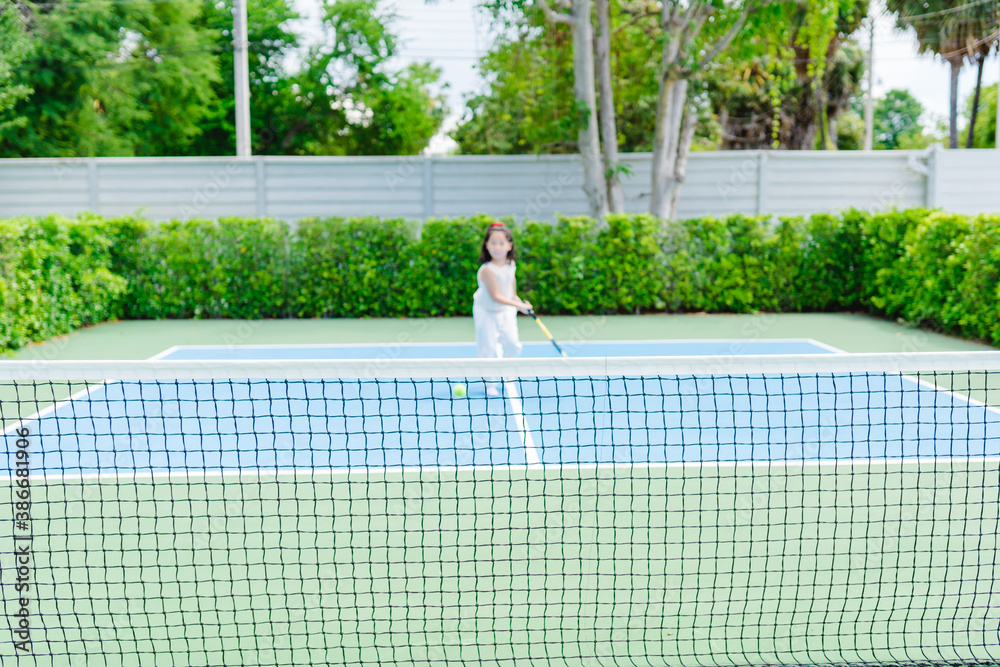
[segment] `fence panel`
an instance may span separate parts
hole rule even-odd
[[[0,160],[0,216],[60,214],[71,215],[88,210],[107,215],[139,213],[153,219],[235,216],[269,216],[291,221],[314,216],[386,216],[419,219],[434,216],[461,216],[479,213],[551,220],[557,215],[587,214],[587,203],[582,188],[582,167],[578,155],[515,156],[259,157],[248,160],[229,158],[103,158],[79,160],[33,159]],[[799,215],[850,208],[876,209],[930,205],[961,213],[1000,212],[1000,152],[992,150],[827,152],[750,151],[693,152],[679,203],[679,217],[722,216],[733,213]],[[628,213],[648,210],[651,185],[651,154],[621,155],[623,192]]]
[[[292,221],[306,217],[365,216],[418,218],[424,217],[424,203],[423,164],[421,158],[392,157],[388,158],[258,158],[263,161],[265,199],[263,215]]]
[[[254,164],[230,159],[192,160],[143,158],[139,160],[120,158],[108,160],[96,160],[99,192],[99,212],[106,215],[125,215],[137,212],[146,217],[159,220],[169,219],[214,218],[229,216],[253,216],[257,214],[255,169]]]
[[[937,166],[937,206],[952,213],[976,214],[986,212],[1000,212],[1000,151],[993,149],[968,149],[951,151],[941,150],[936,152]]]
[[[853,208],[869,210],[891,207],[909,207],[925,205],[925,177],[910,166],[910,153],[902,151],[854,152],[843,151],[820,154],[800,152],[777,152],[769,154],[766,171],[766,190],[765,211],[777,215],[799,215]]]
[[[23,159],[0,160],[0,217],[12,217],[25,215],[40,216],[56,213],[72,216],[82,211],[96,208],[92,200],[90,168],[87,160]]]

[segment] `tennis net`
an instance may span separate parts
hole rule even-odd
[[[3,665],[675,665],[994,664],[1000,661],[1000,353],[486,360],[375,360],[296,362],[0,362],[0,404],[9,490],[0,506],[0,585],[11,634],[0,645]]]

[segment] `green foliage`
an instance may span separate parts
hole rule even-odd
[[[113,226],[98,219],[67,220],[53,216],[44,218],[19,218],[0,221],[0,350],[17,349],[31,342],[69,332],[76,328],[119,316],[127,281],[112,272]]]
[[[659,224],[657,219],[649,215],[625,215],[619,214],[606,217],[606,226],[600,229],[597,239],[597,258],[604,278],[602,291],[607,305],[603,308],[613,311],[636,312],[660,310],[665,306],[662,279],[654,269],[663,263],[659,241]]]
[[[598,245],[598,224],[591,218],[580,216],[576,217],[560,217],[554,225],[535,221],[527,221],[514,227],[515,241],[518,252],[518,292],[542,312],[576,314],[614,312],[614,308],[605,289],[607,281],[603,274]]]
[[[299,48],[299,37],[290,28],[291,23],[301,17],[290,5],[290,0],[257,0],[247,3],[251,136],[253,154],[281,154],[281,141],[290,128],[281,115],[285,105],[294,104],[292,75],[285,65],[288,55]],[[202,0],[203,9],[198,25],[208,31],[212,38],[211,52],[218,58],[219,77],[213,83],[214,98],[209,102],[206,116],[201,124],[203,134],[199,141],[186,149],[184,155],[233,155],[236,150],[235,127],[235,98],[233,32],[233,0]]]
[[[948,130],[946,121],[927,114],[921,103],[907,91],[902,89],[894,89],[889,91],[882,97],[874,101],[873,110],[873,148],[877,150],[901,150],[924,149],[935,143],[941,143],[947,136]],[[851,111],[860,117],[864,115],[863,98],[859,95],[853,101]],[[931,126],[926,126],[923,122],[928,122]]]
[[[838,150],[858,150],[863,148],[865,127],[863,118],[853,111],[850,110],[843,113],[837,118],[836,125],[836,145]]]
[[[196,0],[115,2],[108,0],[88,2],[23,3],[31,14],[30,33],[33,48],[18,71],[18,83],[33,89],[33,94],[16,105],[15,111],[32,121],[0,138],[0,157],[57,157],[159,155],[180,152],[201,133],[200,123],[214,97],[210,84],[218,77],[217,58],[210,53],[211,38],[207,31],[195,25],[202,7]]]
[[[923,106],[909,91],[901,89],[892,89],[875,102],[873,112],[873,148],[890,150],[899,149],[903,143],[912,143],[913,138],[922,134],[923,130],[920,120],[924,112]]]
[[[546,31],[529,24],[508,40],[499,40],[492,50],[481,59],[478,69],[485,80],[492,82],[488,91],[467,100],[466,120],[450,134],[465,154],[516,154],[537,152],[564,153],[573,151],[577,139],[575,119],[572,113],[574,94],[569,29],[564,25]],[[622,85],[622,79],[612,76],[617,85]]]
[[[810,70],[794,68],[795,58],[808,58],[799,46],[799,56],[792,47],[775,54],[758,55],[746,60],[734,57],[723,58],[706,76],[710,97],[725,131],[721,149],[756,149],[779,148],[802,150],[812,149],[819,139],[819,129],[828,123],[827,117],[838,119],[838,135],[851,98],[858,92],[864,72],[864,55],[853,41],[837,42],[831,45],[822,68]],[[822,77],[822,88],[818,90],[813,75]],[[823,114],[817,104],[820,97],[823,101]],[[848,117],[845,129],[850,129],[852,120]],[[841,148],[839,137],[832,137]],[[787,38],[794,41],[796,32]]]
[[[15,127],[24,127],[28,121],[27,117],[13,111],[13,107],[31,93],[31,89],[26,85],[17,81],[16,74],[23,61],[28,57],[31,46],[25,31],[24,25],[16,6],[6,3],[0,6],[0,142],[6,132]]]
[[[395,15],[383,9],[377,0],[331,0],[324,3],[323,36],[322,42],[302,55],[303,67],[288,82],[276,113],[275,142],[267,152],[286,154],[326,155],[394,155],[419,153],[441,125],[447,112],[443,96],[432,92],[441,72],[427,64],[413,64],[399,69],[395,64],[398,50],[397,39],[389,28]]]
[[[985,58],[992,49],[994,33],[1000,20],[996,2],[982,2],[955,3],[950,0],[887,0],[886,8],[896,14],[896,26],[904,30],[912,28],[915,32],[921,52],[936,54],[951,65],[954,78],[967,59],[973,62],[978,58]],[[949,121],[950,147],[958,148],[958,103],[957,86],[950,89]]]
[[[451,135],[466,154],[568,153],[576,151],[577,133],[571,28],[564,24],[550,25],[537,7],[526,8],[519,2],[501,1],[490,4],[496,21],[507,23],[490,50],[479,62],[478,69],[489,87],[485,92],[467,98],[465,119]],[[659,59],[663,44],[658,14],[649,3],[621,0],[610,2],[611,45],[610,60],[619,148],[624,153],[652,151],[659,81]],[[711,115],[705,113],[699,120],[694,144],[700,149],[714,149],[717,144],[717,125]],[[712,32],[717,22],[713,17]]]
[[[849,211],[842,215],[817,214],[805,219],[782,219],[783,227],[776,236],[775,244],[777,248],[774,275],[785,278],[786,282],[774,286],[777,307],[772,310],[824,311],[857,309],[859,302],[857,290],[860,271],[857,249],[860,238],[859,217],[865,215],[855,211]]]
[[[690,303],[684,308],[694,310],[720,310],[728,312],[749,312],[755,310],[755,300],[761,296],[763,272],[763,245],[766,222],[761,219],[745,216],[734,216],[724,220],[708,217],[686,221],[693,285]]]
[[[373,218],[304,220],[294,229],[276,220],[233,218],[152,224],[136,218],[103,219],[89,214],[73,221],[56,218],[0,220],[0,349],[11,349],[85,325],[115,318],[220,318],[466,316],[470,313],[481,240],[491,218],[432,219],[425,222]],[[1000,216],[967,217],[922,209],[873,213],[859,211],[773,219],[740,215],[666,222],[646,215],[609,215],[605,226],[585,217],[562,217],[554,223],[509,220],[518,254],[518,293],[546,314],[592,314],[695,311],[738,312],[863,311],[1000,345]]]
[[[232,0],[97,0],[82,2],[57,1],[50,3],[21,3],[31,17],[26,35],[16,9],[0,11],[0,157],[56,157],[166,155],[232,155],[235,150],[235,98]],[[300,46],[292,0],[262,0],[248,4],[248,21],[252,146],[255,154],[419,154],[439,128],[447,112],[441,95],[433,93],[441,73],[427,64],[397,65],[396,39],[388,28],[394,16],[381,10],[376,0],[329,1],[324,7],[322,43],[307,51]]]
[[[996,148],[996,122],[997,84],[988,86],[984,86],[981,90],[980,102],[973,134],[973,148]],[[974,94],[970,94],[967,99],[965,111],[966,127],[971,120]]]
[[[995,345],[1000,343],[1000,259],[1000,215],[982,215],[974,220],[971,231],[957,247],[947,262],[949,271],[955,273],[955,288],[946,295],[948,299],[942,315],[942,325],[950,331],[966,336],[990,342]]]
[[[288,253],[289,227],[284,223],[269,219],[255,220],[235,218],[224,218],[217,221],[199,220],[166,223],[146,228],[135,253],[128,259],[135,264],[135,274],[127,274],[130,286],[127,316],[131,318],[269,318],[285,316],[287,312]]]
[[[401,305],[403,314],[410,316],[458,316],[471,314],[472,296],[477,286],[474,277],[479,267],[478,256],[485,230],[493,220],[484,216],[476,216],[471,218],[426,220],[420,228],[420,237],[407,254],[409,259],[402,268],[400,289],[406,301]]]
[[[904,238],[904,251],[892,266],[892,274],[883,273],[884,281],[894,289],[888,290],[881,301],[888,315],[895,315],[915,325],[924,325],[938,329],[950,319],[946,311],[951,291],[955,289],[959,278],[956,274],[954,265],[950,260],[971,230],[971,221],[965,216],[937,212],[931,214],[909,229]]]
[[[292,292],[292,315],[299,317],[383,317],[404,315],[407,296],[402,278],[409,263],[416,240],[416,227],[414,223],[399,219],[362,218],[347,220],[339,218],[305,220],[300,223],[291,247],[294,280]]]

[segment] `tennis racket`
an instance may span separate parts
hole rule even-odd
[[[567,355],[560,347],[553,337],[551,333],[537,315],[532,308],[528,313],[538,325],[542,331],[560,354],[561,356],[566,357]]]

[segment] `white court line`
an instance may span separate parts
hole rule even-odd
[[[514,383],[504,380],[503,385],[504,391],[511,406],[514,420],[521,435],[525,452],[526,460],[529,467],[537,467],[541,465],[541,461],[530,432],[526,426],[523,410],[523,406]]]
[[[899,373],[900,378],[902,379],[935,391],[936,392],[948,395],[959,402],[963,402],[972,406],[984,408],[986,411],[1000,414],[1000,409],[991,405],[968,396],[963,395],[954,391],[946,389],[927,380],[903,373]],[[813,339],[804,339],[813,344],[839,354],[849,354],[845,351]]]
[[[55,411],[72,403],[105,386],[106,382],[96,384],[92,384],[62,400],[55,403],[39,411],[28,417],[22,419],[11,426],[0,431],[0,436],[5,436],[11,434],[27,423],[33,422]],[[30,435],[37,435],[35,432]]]
[[[944,388],[925,379],[915,377],[905,374],[900,374],[901,379],[907,380],[919,386],[923,386],[936,392],[950,396],[957,401],[966,403],[971,406],[982,408],[986,411],[995,413],[1000,415],[1000,408],[994,406],[978,400]],[[948,408],[949,406],[939,406],[935,403],[931,408]],[[952,407],[962,407],[960,406],[950,406]],[[968,391],[974,391],[973,388]]]
[[[772,461],[712,461],[662,462],[539,464],[519,465],[432,466],[396,466],[353,468],[271,468],[231,469],[180,469],[164,471],[119,471],[112,473],[48,473],[32,471],[32,480],[47,482],[86,480],[101,481],[130,481],[146,479],[184,480],[218,478],[244,478],[256,480],[266,477],[320,478],[329,477],[366,477],[374,475],[403,474],[434,474],[471,472],[564,471],[571,472],[597,470],[653,470],[679,468],[722,469],[760,468],[782,470],[789,468],[841,468],[864,467],[870,472],[880,467],[892,467],[893,471],[916,466],[951,464],[999,464],[999,456],[976,457],[904,457],[865,459],[788,459]],[[9,481],[13,476],[3,475],[0,480]]]
[[[184,348],[184,346],[176,345],[166,349],[155,355],[149,358],[150,361],[162,360],[174,353]]]
[[[283,344],[279,343],[238,345],[220,344],[202,344],[176,345],[156,355],[153,359],[178,351],[193,350],[202,350],[237,349],[244,350],[370,348],[402,347],[411,348],[433,348],[463,346],[475,347],[475,341],[437,342],[398,342],[391,341],[383,343],[315,343]],[[589,340],[566,344],[569,345],[608,345],[696,343],[718,344],[722,343],[759,344],[782,343],[808,343],[837,352],[843,352],[811,338],[782,338],[750,339],[728,338],[705,339],[693,338],[680,338],[679,339]],[[524,344],[540,347],[549,347],[548,341],[525,341]]]
[[[847,353],[843,350],[827,344],[815,339],[808,338],[806,339],[800,339],[803,341],[813,345],[822,349],[825,349],[833,353],[841,354],[845,354]]]

